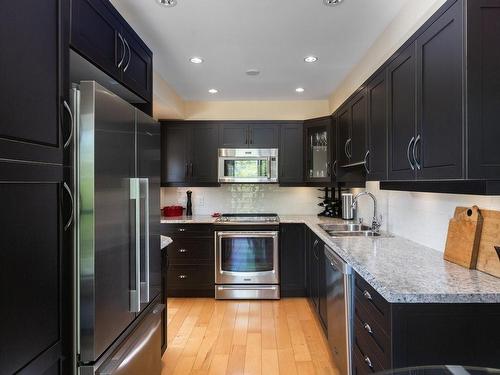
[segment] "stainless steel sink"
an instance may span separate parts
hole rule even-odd
[[[372,231],[370,226],[365,225],[361,224],[356,224],[352,223],[350,224],[321,224],[319,225],[326,233],[332,237],[380,237],[383,235],[381,233]]]
[[[328,232],[328,234],[332,237],[379,237],[382,235],[379,233],[368,230],[366,231],[362,231],[342,232]]]
[[[347,223],[349,224],[319,224],[320,227],[324,230],[328,232],[352,232],[367,231],[372,229],[369,226],[361,224]]]

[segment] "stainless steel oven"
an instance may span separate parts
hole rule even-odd
[[[279,299],[279,255],[278,240],[279,234],[278,230],[216,230],[215,235],[215,293],[217,299]]]
[[[278,183],[278,149],[225,149],[219,149],[218,154],[218,181],[221,183]]]

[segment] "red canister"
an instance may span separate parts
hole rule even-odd
[[[184,208],[181,206],[167,206],[162,209],[162,213],[164,217],[171,217],[182,216]]]

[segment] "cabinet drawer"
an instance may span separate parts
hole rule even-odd
[[[376,360],[368,355],[364,354],[357,345],[354,345],[353,350],[353,375],[360,375],[371,374],[377,372],[385,370]]]
[[[209,237],[205,238],[192,238],[178,237],[167,247],[169,262],[172,264],[182,264],[194,262],[201,260],[208,261],[213,258],[213,239]]]
[[[390,333],[390,327],[391,323],[390,316],[390,304],[361,277],[356,274],[355,283],[355,295],[358,304],[362,306],[373,320],[375,320],[386,333]]]
[[[354,327],[355,343],[362,349],[365,354],[381,363],[385,368],[390,368],[391,360],[390,341],[388,336],[382,331],[377,323],[373,321],[363,319],[360,315],[364,315],[362,310],[357,307],[354,322]]]
[[[213,237],[213,226],[210,224],[161,224],[161,233],[168,236],[172,237],[174,240],[174,237],[187,237],[185,236],[194,237]]]
[[[214,287],[214,269],[213,265],[171,265],[167,271],[167,289],[209,289]]]

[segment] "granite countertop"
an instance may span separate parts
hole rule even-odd
[[[336,253],[352,266],[355,271],[362,277],[390,303],[500,303],[500,279],[475,270],[469,270],[444,260],[441,252],[397,236],[373,238],[332,238],[320,228],[319,223],[343,223],[340,219],[321,218],[314,216],[286,215],[280,216],[280,223],[304,223]],[[194,216],[190,219],[176,218],[161,221],[163,223],[213,223],[215,219],[209,216]]]
[[[161,223],[166,224],[210,224],[214,223],[217,218],[209,215],[194,215],[190,217],[185,216],[169,217],[161,217]]]

